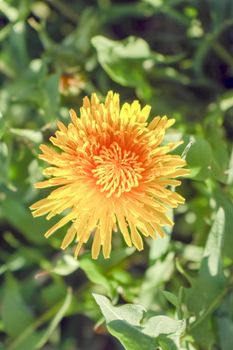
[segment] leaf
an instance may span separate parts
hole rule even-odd
[[[0,142],[0,162],[1,166],[0,177],[0,181],[5,182],[7,182],[8,176],[8,165],[9,167],[8,160],[8,148],[6,143],[4,142]]]
[[[102,36],[96,36],[92,38],[92,45],[96,48],[97,52],[98,60],[102,67],[109,75],[114,81],[124,86],[136,87],[140,84],[147,85],[144,76],[144,70],[142,66],[142,62],[146,59],[150,57],[150,49],[146,41],[140,38],[134,37],[131,36],[124,40],[120,41],[114,41],[106,38]]]
[[[108,329],[110,333],[118,339],[122,344],[126,350],[155,350],[155,349],[158,344],[155,339],[154,339],[150,337],[145,334],[142,334],[137,328],[132,326],[125,321],[123,320],[115,320],[110,322],[107,326]]]
[[[166,234],[163,238],[159,237],[155,240],[152,240],[150,246],[150,251],[149,256],[150,260],[154,260],[153,261],[159,258],[164,254],[165,254],[169,246],[170,240],[170,236]]]
[[[139,326],[141,320],[144,312],[144,308],[139,305],[130,305],[130,304],[117,307],[112,306],[109,300],[105,297],[97,294],[93,294],[94,297],[97,303],[100,307],[103,314],[106,320],[107,326],[109,331],[113,335],[122,343],[126,350],[154,350],[156,343],[154,339],[146,335],[141,333],[137,326]]]
[[[110,303],[109,299],[104,296],[97,294],[93,293],[93,298],[94,296],[95,300],[100,307],[103,314],[105,318],[107,323],[108,323],[114,320],[124,320],[126,321],[132,325],[139,326],[142,319],[145,311],[146,311],[145,308],[140,305],[132,304],[128,304],[120,306],[115,307]]]
[[[32,313],[29,307],[25,303],[21,295],[18,284],[12,275],[8,274],[7,273],[4,287],[3,300],[2,313],[2,317],[5,331],[12,337],[14,337],[21,333],[24,329],[32,323],[34,318]]]
[[[90,281],[96,284],[101,285],[104,287],[107,292],[109,296],[112,296],[114,291],[113,290],[110,281],[104,274],[101,270],[101,268],[96,264],[97,263],[87,256],[83,256],[79,261],[80,267],[85,273]]]
[[[186,326],[185,321],[183,320],[176,320],[166,316],[154,316],[149,319],[144,325],[143,332],[148,335],[152,337],[160,337],[165,335],[167,339],[170,339],[176,346],[180,346],[180,339],[185,330]],[[165,340],[165,338],[162,339]]]
[[[200,269],[196,280],[194,284],[188,293],[188,297],[187,304],[190,310],[191,310],[197,315],[202,312],[206,311],[216,297],[221,293],[225,283],[224,282],[225,280],[222,271],[221,252],[222,252],[224,232],[225,216],[224,211],[221,207],[217,212],[216,217],[208,237],[206,245],[204,251]]]
[[[100,254],[97,260],[99,267],[100,265],[102,270],[103,268],[103,271],[111,270],[112,269],[117,265],[118,265],[124,260],[135,252],[135,248],[133,247],[116,248],[111,252],[111,259],[107,259],[107,260],[101,255]]]
[[[57,274],[62,276],[66,276],[72,273],[79,268],[79,261],[72,256],[67,254],[63,254],[61,258],[56,261],[56,263],[55,267],[51,270],[50,271]]]
[[[14,340],[9,346],[9,350],[27,350],[38,349],[42,348],[49,339],[51,335],[62,319],[67,311],[71,303],[72,299],[72,291],[68,287],[66,296],[64,301],[52,319],[48,327],[43,330],[36,330],[47,321],[48,317],[50,318],[54,313],[54,306],[34,322],[27,326],[21,333],[17,334],[17,336]]]
[[[231,108],[233,107],[233,90],[231,90],[224,93],[220,98],[220,102],[219,100],[220,107],[223,112],[225,112]]]
[[[229,167],[228,174],[227,183],[228,185],[232,185],[233,183],[233,146],[232,149],[229,163]]]
[[[0,139],[1,139],[5,132],[6,126],[5,120],[2,113],[0,111]]]
[[[220,341],[221,350],[232,350],[233,338],[233,323],[232,319],[228,316],[222,316],[217,319],[218,325],[218,330]]]
[[[44,100],[40,101],[40,105],[43,109],[43,113],[45,114],[47,122],[48,121],[52,121],[56,119],[57,117],[58,109],[60,101],[59,84],[60,78],[60,74],[56,73],[58,74],[53,74],[46,79],[44,83],[43,90],[43,99]]]
[[[120,306],[113,306],[107,298],[101,295],[93,294],[93,295],[103,314],[106,320],[108,330],[120,341],[127,350],[149,350],[147,349],[154,350],[156,346],[160,346],[164,345],[163,349],[173,350],[178,350],[177,346],[180,344],[180,338],[185,329],[185,321],[174,320],[165,316],[160,316],[152,317],[142,323],[143,315],[144,317],[145,309],[141,305],[127,304]]]
[[[141,290],[139,296],[139,300],[142,305],[146,307],[152,307],[152,306],[155,301],[156,295],[158,291],[157,286],[162,283],[168,280],[169,280],[174,268],[174,253],[170,252],[163,261],[157,260],[152,266],[147,269],[145,277],[141,287]]]
[[[211,177],[212,150],[211,147],[207,141],[198,136],[196,136],[191,139],[192,143],[192,147],[190,148],[186,158],[188,165],[188,167],[191,171],[191,177],[195,178],[195,180],[204,180],[209,177]]]
[[[221,207],[217,213],[212,227],[210,231],[204,251],[200,269],[197,278],[193,280],[193,283],[191,288],[187,290],[185,294],[186,304],[189,311],[196,316],[196,319],[190,327],[193,335],[199,344],[205,347],[210,346],[213,342],[213,330],[208,326],[209,322],[209,317],[211,314],[217,307],[225,293],[225,278],[222,269],[222,264],[221,257],[223,244],[224,234],[225,215],[224,211]],[[207,332],[209,333],[209,337],[207,336]]]
[[[2,212],[4,216],[12,226],[16,228],[25,235],[26,238],[31,242],[39,244],[46,244],[46,241],[42,234],[52,225],[51,221],[50,223],[41,218],[35,220],[32,216],[28,208],[28,211],[23,204],[15,197],[8,194],[5,200],[1,203]]]
[[[166,233],[164,237],[159,237],[155,240],[151,240],[150,243],[150,249],[149,256],[150,260],[154,261],[162,256],[166,253],[169,246],[170,240],[171,238],[172,228],[168,226],[165,226],[164,229],[165,233]],[[168,213],[170,218],[173,219],[173,210],[171,209],[169,209]]]
[[[54,331],[64,316],[70,306],[72,299],[72,292],[71,288],[68,288],[67,290],[67,294],[65,298],[64,302],[61,306],[59,310],[52,320],[41,338],[37,343],[35,346],[35,349],[41,349],[46,343],[49,339],[51,335]]]
[[[221,259],[221,255],[223,244],[224,236],[225,214],[223,209],[219,208],[218,212],[217,212],[215,220],[208,237],[206,245],[204,251],[202,263],[207,259],[208,259],[208,270],[211,276],[214,277],[221,273],[222,264]],[[201,266],[200,272],[202,272],[202,268]]]
[[[172,293],[167,291],[164,291],[162,292],[165,297],[171,304],[177,308],[178,308],[179,302],[179,301],[176,295]]]
[[[233,259],[233,248],[232,250],[233,242],[232,228],[233,222],[233,204],[230,196],[228,196],[226,192],[222,190],[221,186],[216,186],[216,187],[213,192],[213,198],[216,204],[216,208],[223,207],[225,215],[224,236],[224,248],[223,250],[224,256],[230,257],[228,258]]]
[[[41,143],[43,141],[43,137],[41,132],[39,131],[32,130],[26,129],[21,129],[11,128],[10,131],[13,134],[29,140],[36,143]]]

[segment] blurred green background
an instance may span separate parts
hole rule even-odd
[[[0,278],[1,282],[0,297],[0,350],[43,350],[121,350],[187,349],[192,350],[233,350],[233,157],[232,147],[233,127],[233,0],[141,0],[136,1],[86,0],[73,1],[57,0],[40,1],[20,0],[0,0],[0,83],[0,241]],[[115,239],[111,259],[105,262],[102,257],[92,262],[88,249],[77,261],[72,258],[72,249],[65,252],[58,250],[64,229],[47,241],[42,235],[51,224],[43,218],[33,219],[27,207],[44,195],[33,188],[33,183],[41,179],[44,165],[37,158],[40,142],[46,143],[55,130],[57,120],[69,123],[68,110],[72,107],[78,111],[84,96],[96,92],[102,99],[109,89],[120,93],[122,102],[139,99],[142,105],[151,104],[153,115],[165,114],[177,120],[175,127],[166,136],[167,140],[185,139],[184,147],[178,149],[179,154],[191,142],[186,158],[192,174],[183,183],[179,191],[186,199],[186,204],[174,211],[175,227],[165,238],[146,242],[144,251],[139,253],[125,247],[121,239]]]

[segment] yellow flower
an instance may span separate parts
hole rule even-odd
[[[156,117],[148,124],[147,119],[151,109],[148,105],[141,109],[139,102],[135,101],[131,104],[125,103],[120,109],[119,100],[119,95],[110,91],[107,95],[105,103],[100,103],[95,93],[91,95],[91,101],[85,96],[79,119],[74,110],[69,111],[72,121],[67,128],[61,121],[57,124],[59,129],[50,140],[53,145],[59,148],[60,152],[45,145],[39,146],[43,153],[38,157],[52,165],[44,170],[44,174],[52,178],[35,184],[36,188],[59,186],[46,197],[31,206],[34,217],[46,214],[48,220],[58,214],[65,213],[61,220],[46,232],[44,236],[48,237],[60,228],[70,222],[71,224],[60,246],[64,250],[74,239],[77,243],[74,255],[78,256],[82,246],[93,236],[92,257],[96,260],[102,247],[104,257],[109,258],[111,250],[112,233],[120,231],[127,245],[134,246],[139,250],[143,249],[142,235],[154,238],[164,235],[162,226],[174,224],[166,214],[169,207],[175,208],[179,204],[184,202],[184,198],[171,190],[166,186],[178,186],[181,182],[173,178],[189,174],[188,169],[180,169],[187,163],[178,155],[167,154],[183,142],[169,143],[161,146],[166,129],[173,125],[175,121],[166,117]]]

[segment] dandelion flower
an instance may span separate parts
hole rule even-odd
[[[143,250],[143,243],[142,236],[155,238],[164,235],[163,226],[173,224],[167,213],[169,207],[174,208],[184,202],[184,198],[170,189],[169,186],[178,186],[181,182],[174,178],[189,174],[188,169],[182,169],[187,163],[178,155],[168,154],[183,142],[162,144],[166,129],[174,124],[174,119],[169,119],[165,116],[161,117],[155,117],[151,122],[147,122],[151,107],[147,105],[141,109],[139,102],[135,101],[131,104],[125,103],[120,107],[119,95],[110,91],[107,95],[104,103],[100,102],[95,93],[90,98],[84,97],[83,105],[80,109],[80,117],[71,109],[70,114],[72,122],[67,127],[61,122],[56,123],[59,130],[50,139],[51,143],[57,148],[40,145],[42,153],[39,158],[50,164],[43,172],[49,179],[35,184],[35,188],[57,187],[47,197],[37,202],[31,206],[34,217],[46,215],[48,220],[54,216],[65,211],[63,217],[44,234],[47,238],[63,226],[70,222],[70,225],[60,247],[65,250],[74,240],[77,244],[74,253],[77,257],[83,245],[93,236],[92,257],[97,258],[102,247],[104,258],[109,258],[111,251],[112,232],[120,232],[128,246],[135,246],[138,251]]]

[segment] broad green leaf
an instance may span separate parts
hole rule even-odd
[[[6,199],[2,202],[1,206],[3,215],[7,219],[10,224],[24,234],[27,239],[32,242],[39,244],[46,244],[46,241],[43,235],[46,231],[52,224],[52,222],[48,222],[42,218],[34,219],[31,214],[29,209],[26,209],[24,205],[15,197],[7,195]]]
[[[176,320],[166,316],[154,316],[149,319],[144,325],[143,332],[148,335],[152,337],[166,336],[162,338],[165,343],[165,338],[169,339],[170,340],[178,347],[180,346],[180,339],[184,332],[186,327],[185,321],[183,320]]]
[[[32,323],[34,318],[31,310],[25,303],[21,294],[18,283],[11,274],[7,274],[4,287],[4,291],[2,303],[2,317],[5,331],[12,337],[14,337],[21,333],[24,329]]]
[[[132,304],[127,304],[120,306],[114,306],[110,303],[109,299],[104,296],[93,293],[93,295],[103,314],[105,318],[107,323],[108,323],[115,320],[123,320],[134,326],[139,326],[145,312],[146,311],[144,307],[140,305]]]
[[[127,322],[123,320],[115,320],[110,322],[107,326],[108,329],[110,333],[118,339],[122,344],[126,350],[155,350],[157,345],[159,345],[154,338],[150,337],[146,334],[142,334],[139,329],[138,329],[134,326],[131,325]]]
[[[138,87],[140,84],[147,85],[144,77],[144,71],[142,65],[142,61],[150,57],[150,50],[147,42],[140,38],[130,37],[122,41],[114,41],[106,38],[102,36],[96,36],[92,38],[92,45],[96,48],[99,62],[103,68],[109,75],[113,80],[124,86]]]
[[[123,345],[126,350],[152,350],[155,348],[156,342],[153,338],[141,333],[140,329],[138,327],[143,316],[144,310],[143,306],[137,305],[133,305],[127,304],[122,306],[114,307],[106,297],[97,294],[93,294],[93,295],[103,314],[106,320],[107,326],[110,333],[116,337]]]
[[[221,350],[230,350],[232,349],[233,339],[233,294],[231,291],[226,297],[223,301],[221,305],[216,312],[214,320],[216,321],[217,327],[217,331],[221,348]]]
[[[190,176],[197,180],[204,180],[209,177],[211,177],[212,154],[212,150],[211,147],[207,141],[198,136],[195,136],[195,139],[193,136],[192,141],[192,147],[190,147],[189,151],[186,158],[188,164],[188,168],[192,171]]]
[[[148,319],[142,323],[143,315],[144,317],[145,309],[141,305],[127,304],[120,306],[113,306],[107,298],[101,295],[93,294],[93,295],[105,318],[108,330],[120,341],[127,350],[140,349],[146,350],[149,349],[155,349],[155,346],[164,345],[163,349],[177,350],[180,343],[180,338],[185,329],[185,321],[178,321],[165,316],[156,316]]]
[[[232,319],[228,316],[222,316],[217,319],[218,326],[218,330],[220,342],[221,350],[232,350],[233,338],[233,323]]]

